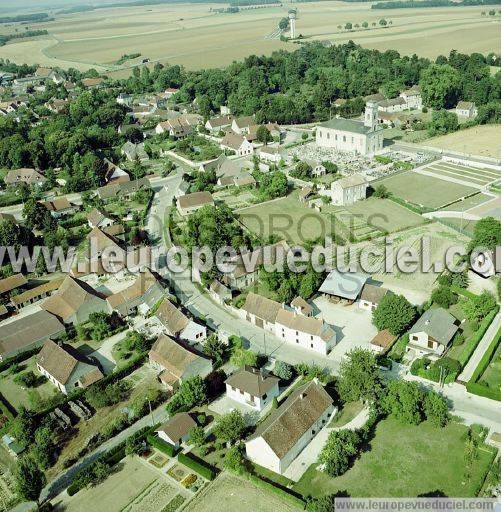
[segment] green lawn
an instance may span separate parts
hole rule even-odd
[[[241,222],[251,231],[264,238],[272,234],[293,243],[300,243],[310,240],[314,240],[320,237],[330,236],[334,229],[334,216],[327,214],[319,213],[299,202],[296,194],[243,209],[238,212]]]
[[[419,226],[426,221],[423,217],[390,200],[386,199],[369,198],[363,201],[359,201],[352,205],[344,208],[348,213],[348,220],[351,214],[353,220],[359,219],[374,230],[393,232],[408,228]]]
[[[396,175],[390,177],[378,183],[386,186],[388,190],[396,196],[409,202],[433,209],[437,209],[451,202],[473,193],[479,189],[473,188],[429,176],[423,175],[413,171],[409,171]]]
[[[45,400],[57,394],[58,390],[53,384],[47,381],[40,385],[32,388],[27,388],[19,385],[14,382],[15,377],[27,371],[32,371],[37,377],[41,375],[36,368],[36,355],[20,363],[21,370],[15,374],[10,374],[8,369],[0,374],[0,388],[1,392],[9,403],[17,410],[22,406],[31,409],[36,409],[40,405],[42,400]]]
[[[489,388],[497,390],[501,390],[501,343],[500,343],[494,355],[486,369],[481,377],[480,376],[479,382],[486,382]]]
[[[493,197],[482,193],[479,193],[468,198],[462,201],[460,201],[451,204],[442,209],[444,211],[466,211],[471,208],[478,206],[491,199]]]
[[[362,402],[357,401],[353,402],[347,402],[341,410],[339,410],[328,426],[331,428],[338,428],[344,426],[350,422],[363,410],[364,406]]]
[[[318,496],[345,490],[352,497],[415,497],[438,490],[451,497],[472,497],[483,480],[491,462],[491,453],[483,446],[479,451],[479,456],[474,465],[471,478],[468,480],[463,476],[466,426],[453,422],[443,429],[437,428],[426,422],[417,426],[405,425],[392,418],[388,418],[378,424],[375,435],[370,444],[370,450],[362,454],[350,470],[340,477],[334,478],[316,470],[314,465],[310,467],[293,489],[305,495]]]

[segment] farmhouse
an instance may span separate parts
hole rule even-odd
[[[259,327],[274,332],[275,330],[275,323],[278,313],[282,308],[282,304],[257,294],[250,292],[247,296],[244,304],[241,309],[245,312],[245,319],[250,322]]]
[[[259,152],[260,159],[266,162],[272,163],[279,164],[282,159],[281,148],[277,146],[267,146],[262,146]]]
[[[340,118],[335,118],[319,125],[316,130],[316,144],[320,147],[336,149],[342,151],[348,151],[370,156],[381,150],[383,146],[383,140],[382,127],[378,121],[378,105],[374,102],[367,102],[364,121]]]
[[[237,118],[233,119],[231,127],[234,133],[239,134],[248,134],[251,127],[256,125],[255,116],[244,116]]]
[[[97,189],[97,196],[105,202],[116,199],[123,199],[130,200],[135,194],[141,190],[151,190],[151,186],[149,180],[145,177],[136,180],[117,182],[101,187]]]
[[[209,293],[212,297],[216,301],[221,304],[225,304],[226,302],[231,300],[232,296],[231,290],[219,281],[215,279],[209,286]]]
[[[197,126],[202,122],[202,117],[196,114],[183,114],[179,116],[162,122],[156,126],[155,131],[158,134],[168,133],[172,137],[183,137],[195,131]]]
[[[361,174],[353,174],[353,175],[342,178],[331,183],[331,190],[326,189],[318,191],[322,195],[330,195],[333,203],[339,205],[351,205],[357,201],[366,198],[367,192],[369,185],[366,179]]]
[[[373,351],[377,353],[381,353],[383,354],[387,353],[397,339],[397,336],[393,335],[386,329],[378,332],[371,341],[370,346]]]
[[[176,337],[191,344],[203,342],[207,336],[206,327],[201,325],[190,319],[179,309],[167,299],[164,299],[162,303],[157,310],[155,315],[165,329],[168,335]]]
[[[385,100],[378,102],[378,110],[382,112],[389,113],[401,112],[407,108],[407,104],[404,98],[399,96],[400,97]]]
[[[105,176],[105,180],[106,184],[110,184],[115,183],[126,181],[130,181],[130,177],[128,173],[112,162],[106,158],[104,158],[104,163],[106,164],[107,168]]]
[[[75,205],[69,202],[67,198],[62,198],[52,200],[44,201],[39,202],[50,212],[53,217],[57,219],[74,213],[78,210],[78,206]]]
[[[363,288],[360,298],[359,303],[359,308],[369,311],[374,311],[378,305],[381,300],[385,297],[389,290],[380,286],[376,286],[372,284],[368,284],[366,283]]]
[[[195,376],[206,377],[212,370],[212,364],[210,360],[183,345],[176,342],[171,338],[165,335],[160,335],[149,352],[149,362],[152,367],[160,372],[158,377],[165,386],[170,389],[173,389],[185,380]]]
[[[246,453],[247,458],[253,462],[279,474],[283,474],[287,468],[325,425],[334,411],[333,400],[317,381],[313,381],[295,390],[278,409],[274,410],[257,428],[255,432],[245,443]]]
[[[366,274],[355,272],[348,272],[342,273],[338,270],[334,269],[329,274],[320,287],[319,292],[338,300],[341,299],[347,300],[353,302],[357,300],[368,278]]]
[[[419,85],[415,85],[409,89],[401,92],[399,96],[405,100],[407,108],[411,110],[422,110],[423,105],[422,104],[422,98],[420,89]]]
[[[217,133],[220,131],[231,127],[234,118],[230,115],[220,115],[222,116],[217,116],[209,119],[205,124],[205,128],[212,133]]]
[[[159,438],[172,445],[177,449],[180,447],[181,443],[186,443],[189,439],[191,430],[198,425],[187,412],[178,413],[173,416],[165,423],[155,430]]]
[[[52,314],[66,324],[76,324],[86,322],[90,314],[96,312],[108,312],[108,307],[106,301],[102,296],[86,283],[68,275],[64,280],[57,292],[45,300],[42,305],[42,309]]]
[[[65,332],[65,326],[53,315],[43,310],[5,322],[0,327],[0,362],[17,354],[37,347],[41,345],[47,340],[56,338]]]
[[[149,157],[145,149],[145,143],[135,143],[128,141],[121,147],[121,154],[125,156],[128,160],[132,162],[138,159],[142,162],[149,160]]]
[[[164,290],[158,279],[150,270],[146,269],[144,272],[140,272],[133,284],[122,291],[108,296],[106,300],[111,310],[116,312],[123,317],[127,317],[138,313],[145,315],[164,297]]]
[[[458,329],[455,318],[447,311],[441,307],[437,308],[431,308],[426,311],[409,331],[409,341],[406,351],[412,351],[419,356],[426,356],[432,358],[436,358],[442,355],[448,347]]]
[[[225,381],[226,387],[226,394],[228,398],[261,412],[275,397],[279,395],[279,378],[267,374],[253,367],[246,366],[245,368],[238,371],[232,375]]]
[[[26,286],[28,282],[23,274],[19,273],[0,280],[0,297],[4,298],[4,297],[8,296],[11,292],[19,288],[22,288]]]
[[[227,133],[220,143],[220,149],[234,151],[237,156],[249,155],[253,153],[254,149],[252,144],[242,135],[240,135],[233,133]]]
[[[5,185],[15,185],[21,183],[25,183],[29,186],[35,185],[38,186],[42,186],[46,182],[46,178],[39,172],[32,168],[22,168],[14,170],[10,170],[7,174],[4,179]]]
[[[275,321],[275,332],[276,336],[288,342],[296,345],[302,348],[306,348],[322,354],[327,355],[336,343],[336,336],[334,331],[330,326],[319,319],[302,315],[285,309],[279,309]]]
[[[64,279],[60,278],[61,279],[53,279],[39,286],[32,288],[17,295],[11,298],[11,303],[17,311],[40,300],[49,296],[59,288]]]
[[[98,89],[102,87],[104,83],[104,78],[98,78],[100,77],[96,78],[85,78],[81,80],[82,85],[86,88],[89,89]]]
[[[112,226],[114,224],[114,220],[98,209],[93,209],[87,216],[88,223],[89,227],[94,228],[96,227],[102,229]]]
[[[474,102],[460,101],[457,105],[455,110],[458,117],[472,118],[476,117],[478,113],[478,110]]]
[[[60,345],[49,339],[44,345],[37,357],[37,370],[50,381],[63,393],[67,395],[76,388],[85,388],[103,378],[103,375],[98,366],[86,358],[72,347]]]
[[[296,313],[308,317],[312,316],[313,312],[313,309],[311,305],[301,297],[297,296],[292,300],[291,305],[291,306]]]
[[[190,214],[198,210],[204,206],[209,205],[214,206],[214,201],[212,195],[208,192],[202,191],[180,196],[177,200],[177,208],[179,212],[182,216]]]

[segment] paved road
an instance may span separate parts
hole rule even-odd
[[[111,439],[103,443],[89,454],[81,459],[71,467],[62,472],[43,489],[40,495],[40,502],[43,502],[54,497],[64,490],[72,481],[76,474],[90,465],[102,454],[118,445],[128,437],[142,428],[157,423],[164,422],[169,418],[164,403],[152,411],[152,414],[144,417]]]
[[[462,382],[468,382],[471,378],[485,352],[501,327],[501,312],[499,312],[494,319],[489,327],[460,375],[459,374],[458,380]]]

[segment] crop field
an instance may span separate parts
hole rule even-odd
[[[501,171],[494,169],[472,167],[444,161],[438,161],[422,169],[427,173],[431,173],[439,178],[458,181],[466,185],[481,188],[493,182],[501,177]]]
[[[462,152],[463,153],[496,158],[501,158],[501,146],[499,142],[501,135],[501,125],[496,125],[492,124],[472,127],[442,136],[426,140],[425,145],[446,150]]]
[[[426,175],[411,171],[390,177],[378,183],[385,185],[389,191],[397,197],[409,202],[426,208],[437,209],[449,203],[460,199],[471,194],[475,193],[478,189]]]
[[[446,211],[467,211],[473,208],[484,204],[492,200],[493,196],[481,193],[474,195],[467,198],[465,200],[453,203],[441,209],[441,210]]]
[[[233,512],[236,510],[251,510],[257,512],[291,512],[299,510],[299,509],[285,502],[274,494],[264,489],[254,487],[251,483],[247,481],[227,473],[223,473],[215,480],[203,491],[186,506],[183,510],[187,512],[212,512],[217,509],[220,512]]]
[[[218,14],[213,10],[228,4],[176,4],[97,9],[93,11],[56,16],[54,21],[35,24],[33,28],[46,29],[50,36],[29,40],[14,40],[0,48],[0,58],[9,58],[17,62],[36,63],[84,69],[92,67],[114,71],[122,76],[130,72],[130,67],[144,58],[164,63],[181,64],[190,70],[205,67],[220,67],[252,54],[270,54],[273,50],[298,48],[293,42],[286,43],[273,36],[280,18],[287,14],[289,7],[287,3],[280,7],[242,9],[237,13]],[[350,4],[333,1],[303,3],[299,9],[297,31],[307,40],[329,40],[335,43],[345,43],[350,40],[368,47],[382,50],[395,49],[404,54],[413,54],[419,49],[419,56],[435,57],[454,49],[464,52],[488,52],[501,46],[500,21],[481,17],[481,7],[417,9],[371,10],[370,3]],[[126,53],[141,53],[141,59],[118,66],[117,61]],[[367,29],[357,28],[346,32],[342,27],[348,22],[360,25],[365,21],[370,25]],[[377,22],[384,17],[393,23],[386,28],[381,28]]]

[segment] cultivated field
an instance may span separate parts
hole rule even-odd
[[[250,510],[254,512],[291,512],[299,510],[299,509],[285,502],[270,492],[255,487],[247,481],[231,475],[223,473],[191,502],[183,510],[187,512],[212,512],[216,510],[219,512],[230,512]]]
[[[392,176],[378,183],[384,184],[391,193],[404,200],[427,208],[437,209],[451,202],[476,192],[478,189],[432,177],[412,171]]]
[[[465,211],[483,204],[493,199],[493,197],[486,194],[480,193],[475,195],[471,196],[464,200],[459,202],[453,203],[441,209],[444,211]]]
[[[484,125],[473,127],[453,133],[427,140],[424,145],[439,148],[446,150],[462,152],[463,153],[497,158],[501,158],[501,146],[499,143],[501,136],[501,125]]]
[[[337,478],[332,478],[311,466],[293,489],[306,495],[323,495],[345,490],[349,496],[366,497],[399,497],[418,496],[433,492],[444,493],[439,495],[462,497],[473,497],[478,487],[483,481],[491,460],[491,453],[481,447],[478,458],[473,465],[471,477],[467,479],[463,476],[466,426],[456,423],[451,423],[443,429],[437,428],[425,422],[417,426],[403,424],[392,418],[381,421],[376,429],[375,436],[371,441],[371,450],[362,454],[345,474]]]
[[[117,70],[116,62],[123,54],[141,53],[143,58],[183,65],[190,69],[205,67],[221,67],[251,54],[268,54],[277,49],[294,49],[298,46],[268,36],[276,31],[277,23],[290,7],[287,3],[280,7],[245,9],[233,14],[217,14],[213,10],[228,4],[177,4],[110,8],[67,15],[56,15],[55,21],[37,24],[33,28],[49,30],[49,37],[42,40],[14,41],[0,49],[0,56],[21,62],[84,68],[98,65],[113,70]],[[453,49],[464,52],[488,52],[501,46],[500,21],[481,17],[482,7],[417,9],[371,10],[370,3],[350,4],[332,1],[300,4],[297,31],[307,39],[329,40],[335,43],[343,43],[352,40],[365,46],[382,50],[395,49],[404,54],[419,52],[420,56],[436,57]],[[348,32],[338,28],[346,23],[359,24],[365,21],[369,23],[369,29],[358,28]],[[393,22],[388,28],[371,27],[383,17]],[[128,69],[133,62],[126,62],[122,68]]]
[[[421,170],[425,173],[431,173],[436,177],[473,187],[482,188],[500,178],[501,178],[501,171],[494,169],[484,168],[480,168],[462,165],[445,161],[437,161]]]
[[[133,503],[135,499],[155,484],[160,476],[154,469],[150,469],[136,457],[128,457],[121,462],[114,473],[102,483],[97,486],[83,489],[70,498],[66,493],[53,500],[53,504],[61,506],[61,510],[68,510],[72,512],[87,512],[91,510],[116,511],[122,510]],[[175,489],[170,488],[172,497],[176,494]],[[165,503],[169,501],[167,496]]]

